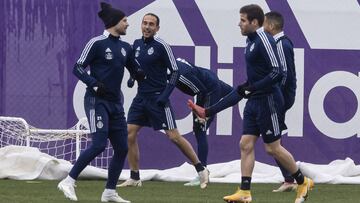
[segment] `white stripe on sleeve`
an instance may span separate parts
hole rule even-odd
[[[174,71],[178,70],[178,69],[175,58],[172,51],[170,47],[165,41],[158,37],[153,38],[158,42],[162,44],[166,51],[172,67],[170,68]]]
[[[195,85],[190,81],[182,75],[181,75],[179,79],[179,81],[186,85],[188,87],[195,93],[199,93],[201,91],[195,86],[197,85]]]
[[[282,41],[280,40],[277,44],[278,53],[281,65],[282,65],[283,69],[284,72],[287,73],[287,66],[286,59],[283,48]],[[285,74],[282,80],[282,84],[284,85],[286,81],[287,77],[286,78],[287,74]]]
[[[105,37],[107,36],[101,35],[93,38],[88,42],[83,50],[81,55],[77,62],[79,64],[83,64],[83,63],[88,55],[89,52],[91,48],[96,41],[102,40],[108,37]]]
[[[258,32],[258,34],[261,39],[268,54],[273,67],[279,67],[279,65],[273,49],[269,41],[269,40],[264,32]]]

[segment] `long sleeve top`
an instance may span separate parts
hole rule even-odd
[[[120,88],[124,73],[124,66],[128,69],[131,75],[135,75],[137,71],[138,67],[134,61],[132,47],[128,43],[121,40],[120,37],[115,37],[105,30],[103,34],[93,38],[87,43],[73,69],[74,75],[87,85],[87,92],[96,96],[93,87],[99,82],[103,83],[106,89],[106,93],[103,99],[116,102],[120,102],[122,99],[122,93]],[[86,69],[89,65],[90,69],[90,74],[87,73]]]

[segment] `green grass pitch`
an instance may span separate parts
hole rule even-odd
[[[132,201],[132,203],[221,203],[224,195],[232,194],[236,190],[237,184],[225,184],[211,183],[206,190],[202,190],[198,187],[184,187],[182,182],[168,182],[146,181],[141,188],[117,188],[118,193],[124,198]],[[0,180],[0,203],[53,203],[72,202],[64,198],[62,193],[56,189],[58,181],[27,181],[5,180]],[[340,185],[316,184],[314,189],[310,194],[307,203],[356,203],[360,202],[360,185]],[[295,192],[279,193],[271,193],[272,189],[278,187],[278,184],[252,184],[252,189],[253,203],[289,203],[294,202],[295,196]],[[85,203],[100,202],[100,198],[105,184],[105,180],[79,180],[77,184],[76,190],[79,201]]]

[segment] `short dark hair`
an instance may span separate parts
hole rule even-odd
[[[274,11],[271,11],[265,14],[266,19],[270,21],[275,27],[275,29],[279,30],[283,30],[284,24],[284,20],[282,15],[278,12]]]
[[[144,17],[149,15],[155,17],[157,21],[156,24],[158,27],[160,24],[160,19],[156,14],[152,13],[148,13],[144,15]]]
[[[250,4],[250,5],[243,6],[240,10],[240,13],[246,14],[249,21],[254,21],[252,20],[257,19],[260,27],[261,25],[262,27],[264,20],[264,14],[262,8],[258,5],[254,4]]]

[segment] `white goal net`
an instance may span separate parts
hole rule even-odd
[[[86,149],[91,143],[91,136],[89,133],[87,118],[80,119],[76,125],[68,129],[39,129],[30,125],[22,118],[10,117],[4,117],[0,116],[0,148],[10,145],[26,146],[38,148],[41,152],[46,153],[59,159],[63,159],[69,161],[73,164],[82,151]],[[92,161],[90,165],[101,168],[107,169],[113,154],[113,151],[109,142],[108,145],[104,152],[98,156]]]

